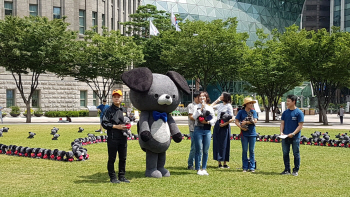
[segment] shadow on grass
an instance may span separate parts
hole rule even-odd
[[[96,184],[101,183],[108,183],[109,181],[109,177],[108,172],[101,172],[93,174],[84,176],[79,176],[77,177],[81,179],[73,182],[77,184],[92,183]],[[144,171],[127,171],[126,174],[126,178],[130,180],[134,179],[135,178],[145,178],[145,176]]]
[[[172,177],[173,174],[174,176],[181,175],[191,174],[195,174],[195,170],[188,170],[187,167],[182,166],[176,167],[169,167],[165,166],[166,169],[168,169]]]

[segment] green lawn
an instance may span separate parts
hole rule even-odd
[[[106,143],[94,144],[85,146],[91,158],[87,161],[70,163],[39,159],[35,159],[4,155],[0,154],[0,196],[147,196],[292,196],[348,196],[350,187],[349,181],[350,175],[350,165],[349,148],[324,147],[301,145],[301,167],[298,177],[278,175],[284,170],[282,155],[281,144],[268,142],[257,142],[255,150],[258,169],[256,173],[242,173],[241,166],[241,146],[240,141],[231,141],[231,159],[229,163],[230,169],[217,169],[217,162],[212,160],[212,147],[209,152],[208,170],[209,176],[198,176],[195,171],[187,171],[187,161],[190,145],[190,140],[184,140],[178,144],[173,142],[167,152],[167,162],[166,167],[171,173],[170,177],[158,179],[144,177],[145,165],[145,153],[140,149],[137,141],[128,141],[127,173],[126,177],[131,180],[131,184],[110,184],[106,168],[107,158]],[[77,133],[79,125],[59,125],[59,140],[53,141],[50,134],[51,125],[3,125],[10,127],[10,131],[0,138],[0,143],[8,145],[12,144],[24,146],[68,150],[72,141],[79,137],[86,137],[88,132],[93,133],[97,127],[93,125],[82,126],[86,130],[82,133]],[[273,134],[279,132],[279,128],[258,127],[257,131],[263,134]],[[333,139],[335,134],[348,131],[340,130],[325,130],[317,129],[322,132],[328,131]],[[309,137],[316,129],[303,129],[302,134]],[[27,139],[29,131],[37,133],[34,139]],[[188,127],[180,126],[182,133],[188,133]],[[238,129],[234,127],[231,133],[238,133]],[[132,128],[134,133],[136,128]]]

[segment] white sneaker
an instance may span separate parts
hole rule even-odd
[[[202,170],[198,170],[197,173],[197,175],[204,175]]]
[[[202,170],[202,174],[208,176],[209,175],[207,171],[206,170]]]

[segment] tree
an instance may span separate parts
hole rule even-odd
[[[350,34],[347,32],[340,32],[338,28],[333,28],[332,34],[324,29],[318,30],[317,32],[304,30],[298,31],[298,27],[294,25],[288,28],[281,38],[284,48],[281,52],[288,56],[287,60],[297,66],[297,69],[305,78],[311,82],[314,93],[318,100],[318,107],[320,112],[319,121],[328,126],[326,111],[330,102],[334,97],[336,89],[349,86],[350,82]]]
[[[274,116],[274,112],[282,95],[301,83],[302,79],[301,75],[296,70],[293,64],[287,62],[283,53],[281,53],[282,48],[282,44],[279,40],[279,34],[276,29],[272,33],[272,39],[267,41],[267,36],[260,28],[257,33],[259,39],[254,43],[254,47],[246,55],[246,64],[240,68],[240,77],[251,85],[247,87],[251,92],[255,92],[260,95],[265,109],[266,115],[265,122],[269,122],[269,113],[271,108]]]
[[[138,66],[143,67],[145,67],[149,68],[152,72],[156,73],[165,74],[170,70],[177,71],[177,68],[173,67],[165,61],[161,59],[162,53],[162,51],[170,50],[171,47],[176,45],[179,36],[178,32],[176,32],[172,30],[167,30],[169,31],[164,31],[158,36],[154,36],[144,41],[142,46],[143,50],[144,58],[145,61]]]
[[[122,23],[120,24],[125,25],[127,34],[132,34],[135,38],[135,39],[138,44],[148,38],[149,38],[149,20],[153,19],[152,20],[153,24],[155,25],[160,32],[172,29],[171,24],[170,14],[165,11],[161,10],[157,10],[157,7],[153,5],[149,4],[148,4],[144,6],[139,6],[135,14],[130,14],[131,21],[130,21]],[[177,15],[177,20],[181,21],[181,20]]]
[[[21,96],[26,106],[28,112],[30,112],[32,95],[38,86],[39,78],[41,74],[54,71],[57,67],[61,67],[65,58],[67,58],[69,47],[67,47],[77,36],[76,32],[67,30],[68,23],[61,19],[49,20],[45,17],[27,17],[21,18],[17,17],[7,16],[5,19],[0,21],[0,65],[4,67],[11,72]],[[29,94],[25,95],[27,87],[24,87],[22,77],[27,74],[31,75],[31,81]],[[26,122],[31,123],[31,114],[27,112],[27,117]]]
[[[77,41],[74,58],[72,58],[70,63],[67,68],[61,70],[59,74],[62,76],[71,76],[82,82],[87,83],[89,87],[93,90],[98,97],[101,104],[103,99],[107,97],[114,84],[121,82],[121,74],[129,68],[127,66],[136,65],[142,62],[143,56],[142,51],[140,46],[137,46],[131,37],[121,35],[119,31],[108,31],[104,29],[101,35],[93,31],[86,31],[84,39],[85,40]]]
[[[168,49],[163,50],[161,60],[163,60],[173,68],[174,68],[186,78],[190,79],[192,78],[199,79],[199,81],[205,91],[208,84],[214,84],[221,79],[228,76],[226,74],[235,76],[237,68],[241,63],[242,57],[247,48],[245,42],[248,37],[248,33],[236,33],[237,23],[236,18],[230,18],[225,21],[219,20],[215,20],[210,22],[198,21],[187,21],[181,25],[182,32],[175,32],[179,35],[176,38],[177,43]]]

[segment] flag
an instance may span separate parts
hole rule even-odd
[[[157,36],[159,33],[158,29],[155,27],[151,20],[150,21],[150,35],[152,35]]]
[[[174,25],[176,29],[176,31],[181,31],[181,29],[180,29],[176,19],[176,17],[173,13],[172,11],[171,14],[171,21],[172,25]]]

